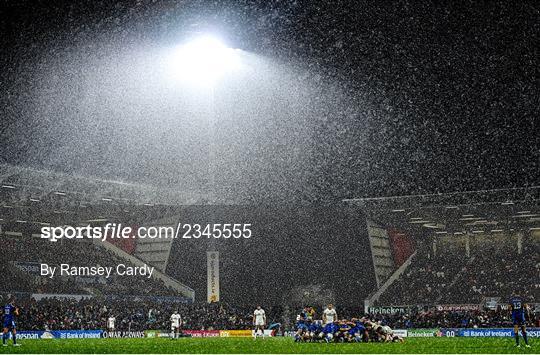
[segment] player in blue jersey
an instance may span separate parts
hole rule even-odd
[[[3,342],[3,346],[7,346],[7,341],[9,337],[10,331],[12,336],[14,346],[18,346],[21,344],[17,344],[16,335],[16,329],[15,316],[18,316],[18,309],[15,305],[14,298],[9,303],[5,305],[4,309],[3,320],[3,334],[2,338]]]
[[[296,327],[296,332],[294,337],[296,342],[305,341],[309,334],[308,323],[307,325],[308,320],[306,319],[305,314],[301,313],[301,314],[297,315],[295,329]]]
[[[516,343],[516,347],[520,347],[519,340],[519,328],[521,328],[522,335],[525,343],[526,347],[529,347],[526,329],[525,310],[526,306],[522,298],[516,295],[512,295],[514,296],[510,299],[510,306],[512,314],[512,319],[514,327],[514,334]]]
[[[348,342],[352,339],[351,336],[350,331],[354,325],[354,324],[345,319],[338,321],[338,325],[337,340],[340,342]]]
[[[351,339],[352,339],[356,342],[361,342],[367,339],[366,330],[366,329],[362,320],[356,318],[352,318],[351,321],[354,325],[349,331]]]
[[[308,326],[309,336],[310,340],[314,342],[317,341],[321,339],[322,329],[322,322],[318,320],[317,320],[310,322]]]
[[[336,322],[328,323],[324,326],[322,331],[323,335],[324,338],[326,342],[329,342],[333,340],[339,330],[339,326],[338,321],[334,321]]]

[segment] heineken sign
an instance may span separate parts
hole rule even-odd
[[[374,315],[379,314],[384,315],[405,314],[409,311],[409,307],[407,306],[381,306],[377,307],[369,307],[369,313]]]
[[[431,337],[440,336],[440,330],[438,329],[409,329],[408,332],[408,337]]]

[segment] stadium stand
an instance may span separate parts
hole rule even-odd
[[[480,303],[484,297],[497,296],[507,296],[515,292],[530,302],[540,302],[540,262],[538,250],[530,246],[520,254],[512,250],[488,249],[481,250],[471,258],[472,262],[465,265],[460,276],[452,286],[442,291],[442,301],[460,303]]]
[[[18,273],[15,267],[9,263],[2,262],[0,265],[0,274],[3,276],[0,282],[0,290],[9,290],[10,285],[17,285],[18,291],[25,292],[30,292],[33,288],[26,278]]]
[[[446,289],[448,285],[452,282],[452,278],[458,273],[461,267],[467,261],[463,256],[451,254],[444,254],[438,257],[433,257],[426,249],[418,252],[408,270],[385,291],[379,300],[379,304],[392,305],[427,304],[433,303],[441,294],[441,290]]]
[[[509,298],[514,291],[530,302],[538,302],[540,298],[540,265],[538,246],[529,245],[520,255],[514,250],[487,248],[472,253],[469,258],[458,252],[446,252],[436,257],[432,257],[428,250],[424,249],[417,254],[408,270],[383,293],[379,299],[378,304],[385,305],[410,305],[443,303],[464,304],[479,303],[486,297],[501,297],[505,299]]]
[[[77,249],[68,241],[51,242],[47,240],[41,240],[37,238],[5,237],[5,242],[10,248],[2,248],[0,252],[3,261],[11,264],[11,266],[3,266],[5,271],[0,290],[9,291],[67,294],[120,295],[143,296],[178,296],[177,292],[164,285],[161,280],[139,276],[126,278],[112,276],[108,279],[100,277],[67,277],[50,279],[45,277],[33,278],[28,272],[24,274],[17,271],[14,265],[25,265],[35,263],[46,263],[50,265],[58,265],[62,263],[77,265],[83,259],[87,265],[116,266],[120,263],[129,264],[112,253],[101,247],[89,242],[83,244],[83,242],[77,243]],[[7,290],[10,286],[16,285],[16,289]]]

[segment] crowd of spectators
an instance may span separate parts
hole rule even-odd
[[[520,254],[514,251],[495,249],[485,249],[473,256],[472,262],[465,265],[463,270],[455,284],[443,293],[441,300],[445,303],[480,303],[484,297],[502,296],[507,298],[515,292],[529,302],[540,302],[540,255],[538,250],[530,246]]]
[[[508,328],[513,326],[510,311],[499,309],[497,310],[454,311],[441,311],[435,310],[410,314],[388,315],[381,316],[381,320],[396,329],[423,328],[491,328],[504,327]],[[540,317],[531,312],[528,316],[528,324],[533,325],[540,326]]]
[[[18,327],[23,330],[106,329],[106,321],[111,316],[116,317],[116,329],[126,331],[140,331],[150,329],[170,329],[170,315],[177,310],[182,316],[184,329],[205,330],[240,329],[251,329],[253,309],[245,307],[234,307],[224,303],[193,303],[141,301],[135,302],[119,299],[114,301],[97,298],[74,300],[49,298],[37,301],[32,299],[17,301],[20,311],[18,319]]]
[[[447,253],[435,257],[426,250],[419,250],[408,269],[383,293],[379,299],[379,304],[390,305],[431,304],[440,296],[441,292],[449,286],[453,279],[467,261],[465,256]]]
[[[18,328],[22,330],[61,330],[106,329],[107,318],[113,315],[116,319],[116,329],[120,331],[140,331],[152,329],[165,330],[170,329],[170,315],[177,311],[181,315],[183,322],[183,329],[202,330],[252,329],[252,316],[254,307],[239,307],[224,303],[186,303],[141,301],[133,302],[119,299],[114,301],[95,298],[77,300],[44,299],[37,301],[32,299],[16,300],[21,312],[18,318]],[[424,311],[411,310],[406,313],[390,315],[367,315],[373,320],[380,321],[396,329],[423,328],[479,328],[512,327],[510,311],[499,308],[495,310],[445,311],[434,310]],[[268,323],[282,322],[284,307],[265,307]],[[339,318],[349,318],[367,316],[359,309],[341,309],[337,307]],[[540,314],[530,311],[528,315],[528,324],[540,326]],[[316,307],[315,319],[321,319],[321,308]],[[285,322],[291,329],[294,325],[295,312],[289,322]]]
[[[540,302],[540,253],[538,246],[530,245],[524,248],[520,254],[515,249],[485,248],[477,252],[472,251],[470,257],[466,257],[464,251],[443,253],[434,257],[425,250],[419,250],[408,269],[384,292],[378,300],[378,304],[383,305],[452,304],[477,304],[487,297],[497,297],[505,299],[509,299],[513,293],[517,293],[529,303]]]
[[[29,281],[23,276],[19,274],[18,270],[11,264],[7,262],[2,261],[0,264],[0,275],[3,275],[0,279],[0,290],[4,290],[7,291],[12,289],[13,285],[17,285],[17,290],[23,292],[27,292],[32,291],[33,287]]]

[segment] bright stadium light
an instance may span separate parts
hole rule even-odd
[[[239,51],[228,47],[216,37],[210,36],[202,36],[176,48],[170,55],[169,62],[173,74],[178,80],[204,86],[211,86],[221,77],[225,74],[233,71],[240,67],[240,62]]]

